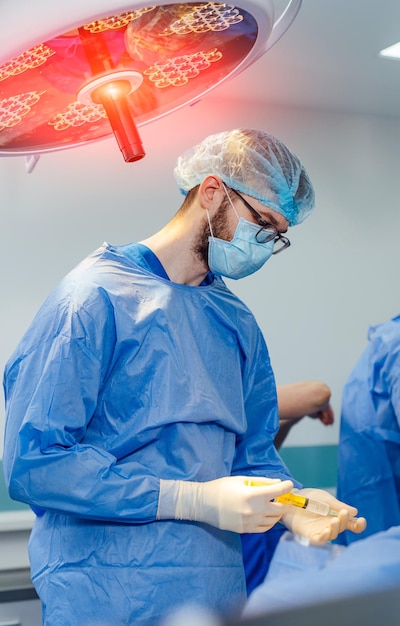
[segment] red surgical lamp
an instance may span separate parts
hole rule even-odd
[[[276,18],[274,0],[242,0],[235,5],[218,2],[195,2],[173,3],[162,0],[153,6],[132,0],[59,0],[53,3],[46,0],[0,0],[0,22],[2,29],[0,44],[0,156],[23,155],[27,157],[27,170],[32,170],[40,154],[73,147],[114,135],[126,163],[141,159],[145,153],[137,127],[150,122],[195,101],[225,80],[241,72],[274,45],[286,31],[298,13],[302,0],[288,0],[282,13]]]

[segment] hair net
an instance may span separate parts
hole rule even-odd
[[[262,130],[246,129],[237,129],[208,136],[202,142],[190,149],[178,158],[174,173],[177,182],[182,193],[186,195],[190,189],[201,183],[207,175],[214,174],[220,176],[224,183],[231,188],[255,198],[265,205],[285,216],[291,226],[301,223],[310,214],[314,207],[314,191],[308,175],[297,156],[280,140]]]

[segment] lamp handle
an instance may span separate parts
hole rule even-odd
[[[278,19],[274,24],[269,37],[267,41],[266,50],[270,49],[283,35],[292,23],[296,17],[300,9],[303,0],[290,0],[287,5],[285,9],[282,13]]]

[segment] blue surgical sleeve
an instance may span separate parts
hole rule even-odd
[[[11,498],[27,502],[37,513],[42,509],[61,511],[94,519],[146,522],[155,519],[159,489],[159,480],[150,469],[123,457],[119,460],[104,447],[84,442],[91,421],[96,419],[96,404],[112,367],[116,339],[112,312],[108,300],[100,293],[88,305],[91,310],[71,305],[58,308],[58,315],[53,319],[49,317],[50,303],[40,313],[20,346],[17,356],[6,370],[4,383],[7,418],[3,464]]]

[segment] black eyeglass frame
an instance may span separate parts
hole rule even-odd
[[[256,219],[260,229],[256,234],[255,237],[258,243],[266,243],[273,240],[275,247],[278,243],[278,248],[274,250],[272,254],[277,254],[288,248],[291,244],[289,239],[285,236],[281,234],[277,228],[263,219],[263,218],[251,205],[239,192],[231,188],[235,195],[239,197],[249,211]]]

